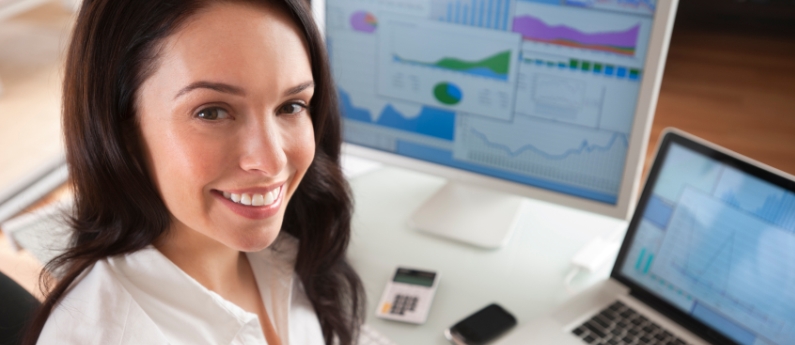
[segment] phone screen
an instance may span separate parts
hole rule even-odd
[[[456,333],[462,337],[468,344],[483,344],[495,338],[512,327],[517,323],[516,318],[497,304],[491,304],[456,324],[451,328],[451,332]]]

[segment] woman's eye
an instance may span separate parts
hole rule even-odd
[[[283,105],[279,110],[280,113],[285,114],[295,114],[299,113],[304,110],[305,106],[301,104],[297,103],[290,103]]]
[[[229,116],[227,111],[221,108],[215,107],[205,108],[198,112],[196,116],[201,119],[210,120],[215,120],[228,118]]]

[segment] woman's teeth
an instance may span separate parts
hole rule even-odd
[[[277,199],[281,191],[281,187],[271,191],[264,194],[252,194],[244,193],[240,194],[225,192],[223,192],[223,196],[228,199],[236,203],[248,206],[268,206],[273,204]]]

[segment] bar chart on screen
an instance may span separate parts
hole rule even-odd
[[[609,75],[603,71],[599,73],[594,72],[590,66],[586,70],[580,65],[589,62],[557,55],[523,52],[517,87],[515,109],[517,114],[525,115],[592,128],[626,133],[630,132],[638,91],[638,84],[636,79],[627,75],[629,68],[598,64],[603,68],[609,67],[622,70],[621,74],[613,71]]]
[[[431,19],[451,23],[500,30],[507,30],[511,27],[509,21],[511,10],[512,0],[434,0],[431,4]]]

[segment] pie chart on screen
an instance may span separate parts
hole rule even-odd
[[[462,92],[460,88],[454,84],[447,82],[442,82],[437,84],[436,84],[433,90],[434,96],[438,101],[446,105],[454,105],[460,102],[463,96]]]
[[[350,23],[353,29],[360,32],[371,33],[375,31],[377,27],[377,19],[373,14],[366,11],[357,11],[351,15],[350,19]]]

